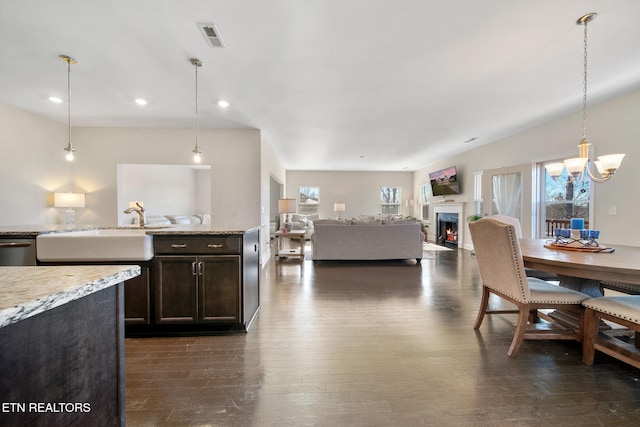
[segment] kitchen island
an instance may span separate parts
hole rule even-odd
[[[153,236],[154,256],[153,286],[150,297],[151,302],[152,320],[148,325],[127,325],[127,335],[187,335],[246,332],[257,315],[260,305],[259,295],[260,259],[259,227],[230,227],[222,228],[209,225],[186,225],[147,231]]]
[[[0,424],[4,426],[45,425],[125,425],[124,388],[124,342],[123,283],[141,274],[139,266],[42,266],[38,267],[0,267]]]
[[[125,323],[127,336],[191,335],[246,332],[257,315],[259,309],[260,247],[260,226],[242,225],[187,224],[181,225],[140,227],[136,226],[110,227],[78,226],[74,228],[50,226],[22,226],[0,227],[0,237],[32,239],[37,251],[37,265],[59,265],[116,264],[137,265],[141,266],[141,275],[125,283]],[[116,258],[124,253],[127,230],[133,235],[152,237],[152,248],[146,256]],[[111,252],[105,254],[105,248],[111,248]],[[94,236],[89,230],[97,231]]]

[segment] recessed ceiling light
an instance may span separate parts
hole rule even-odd
[[[146,100],[141,98],[137,98],[136,100],[135,98],[135,103],[141,106],[147,105],[147,101]]]
[[[225,108],[229,107],[230,103],[229,102],[224,100],[220,100],[218,103],[219,106],[223,108]]]
[[[52,102],[57,103],[62,103],[63,101],[63,100],[59,98],[54,96],[50,96],[48,99]]]

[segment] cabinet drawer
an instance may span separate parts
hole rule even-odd
[[[223,236],[183,237],[172,237],[170,238],[154,237],[154,246],[156,254],[241,254],[241,236]]]

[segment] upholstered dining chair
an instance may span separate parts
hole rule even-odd
[[[511,313],[519,313],[513,338],[507,353],[509,357],[516,357],[524,339],[564,339],[582,341],[582,301],[589,299],[588,295],[552,284],[536,278],[526,276],[518,239],[515,227],[511,224],[506,224],[491,218],[484,218],[469,224],[472,238],[482,282],[482,297],[474,329],[479,329],[486,314]],[[538,328],[531,320],[538,319],[538,309],[558,309],[575,312],[580,320],[580,326],[576,327],[558,322]],[[489,298],[492,293],[515,305],[518,310],[489,310]]]
[[[522,240],[523,236],[521,225],[519,219],[517,218],[501,214],[496,214],[491,216],[491,218],[507,224],[510,224],[514,226],[517,238]],[[528,277],[535,277],[546,281],[553,280],[559,280],[559,279],[556,273],[542,271],[529,268],[525,267],[525,272]]]
[[[596,349],[597,350],[640,369],[640,294],[631,296],[610,296],[588,299],[582,303],[585,308],[584,319],[583,362],[591,366],[594,362]],[[606,320],[625,327],[635,332],[635,345],[630,344],[611,335],[606,332],[601,332],[599,328],[601,319]]]

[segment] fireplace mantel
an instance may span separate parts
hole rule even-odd
[[[458,248],[463,248],[464,238],[464,230],[463,225],[465,222],[464,209],[466,202],[445,202],[433,204],[434,221],[437,221],[437,215],[440,213],[449,213],[458,214],[459,227],[458,236]]]

